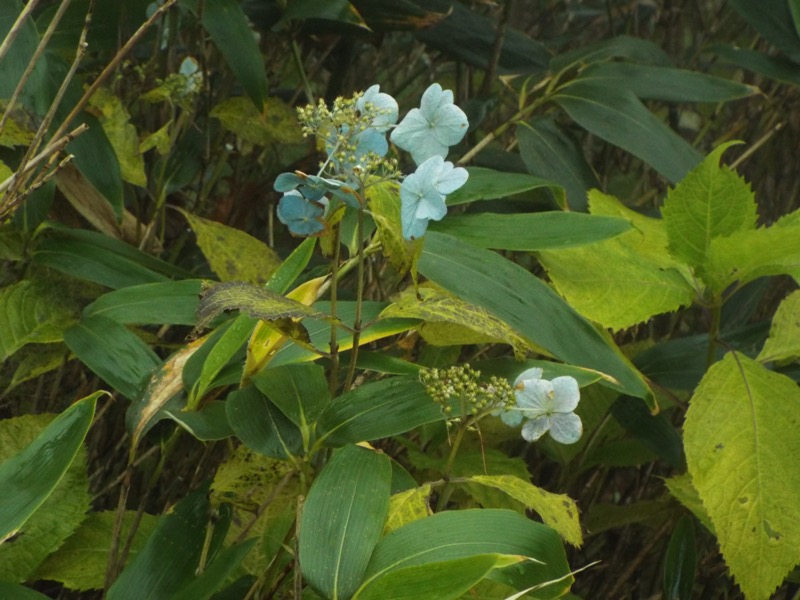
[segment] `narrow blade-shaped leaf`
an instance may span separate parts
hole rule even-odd
[[[196,315],[201,287],[201,280],[184,280],[131,286],[105,294],[85,308],[83,314],[87,317],[99,314],[123,324],[156,324],[195,325]]]
[[[678,522],[673,531],[668,548],[664,566],[664,590],[666,600],[691,600],[693,593],[693,589],[697,564],[694,527],[692,517],[684,516]]]
[[[299,532],[299,560],[303,575],[310,584],[327,598],[345,600],[351,597],[361,582],[374,547],[381,535],[388,508],[391,479],[391,467],[389,458],[382,454],[355,446],[348,446],[337,451],[313,484],[304,505]]]
[[[252,380],[255,386],[264,394],[296,425],[302,429],[310,427],[329,400],[330,395],[327,381],[322,367],[312,363],[302,363],[261,370]]]
[[[446,205],[451,206],[478,201],[500,199],[530,191],[544,188],[549,190],[557,197],[559,204],[563,202],[563,191],[560,185],[552,181],[524,173],[504,172],[482,167],[467,167],[469,177],[464,185],[446,198]]]

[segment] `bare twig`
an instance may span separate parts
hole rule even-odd
[[[24,8],[11,28],[0,46],[0,61],[1,61],[10,48],[19,33],[20,32],[25,21],[35,8],[38,3],[38,0],[30,0]]]

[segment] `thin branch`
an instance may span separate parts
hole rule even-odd
[[[0,46],[0,60],[1,62],[21,30],[25,21],[35,8],[38,3],[38,0],[30,0],[24,8],[11,28]]]

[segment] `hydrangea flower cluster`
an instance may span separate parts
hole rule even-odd
[[[503,410],[498,411],[504,423],[510,426],[518,426],[525,420],[522,430],[522,437],[529,442],[537,441],[548,431],[554,440],[563,444],[571,444],[577,442],[582,434],[582,423],[579,416],[573,412],[579,403],[580,395],[578,383],[573,377],[565,376],[557,377],[550,381],[542,379],[542,368],[531,368],[520,374],[514,384],[516,403],[512,405],[506,405]]]
[[[280,174],[273,187],[283,194],[277,209],[277,216],[295,236],[317,235],[325,231],[325,218],[332,202],[341,202],[352,208],[362,210],[365,204],[365,189],[376,177],[380,180],[392,179],[401,181],[400,187],[402,232],[406,239],[416,239],[424,235],[430,220],[440,220],[447,212],[445,197],[465,184],[468,176],[467,171],[445,160],[449,147],[459,142],[468,130],[468,120],[463,111],[453,103],[453,92],[433,83],[423,94],[419,108],[412,109],[398,125],[398,103],[376,85],[350,99],[338,98],[330,109],[323,101],[298,110],[305,135],[316,135],[328,156],[316,176],[300,172]],[[398,148],[408,151],[417,165],[416,171],[404,178],[397,170],[397,160],[387,157],[390,147],[385,135],[391,130],[390,139]]]
[[[504,379],[493,376],[487,381],[480,381],[481,372],[471,368],[468,364],[464,364],[446,369],[425,369],[420,372],[420,379],[429,395],[436,402],[441,405],[443,413],[448,417],[452,416],[454,400],[461,404],[461,418],[485,412],[499,406],[513,404],[514,398],[514,391],[511,385]]]

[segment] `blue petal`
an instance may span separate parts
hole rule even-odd
[[[303,236],[309,236],[323,231],[325,226],[321,218],[324,213],[324,208],[321,204],[307,201],[297,191],[290,191],[283,196],[279,202],[277,210],[278,219],[287,226],[292,234]]]

